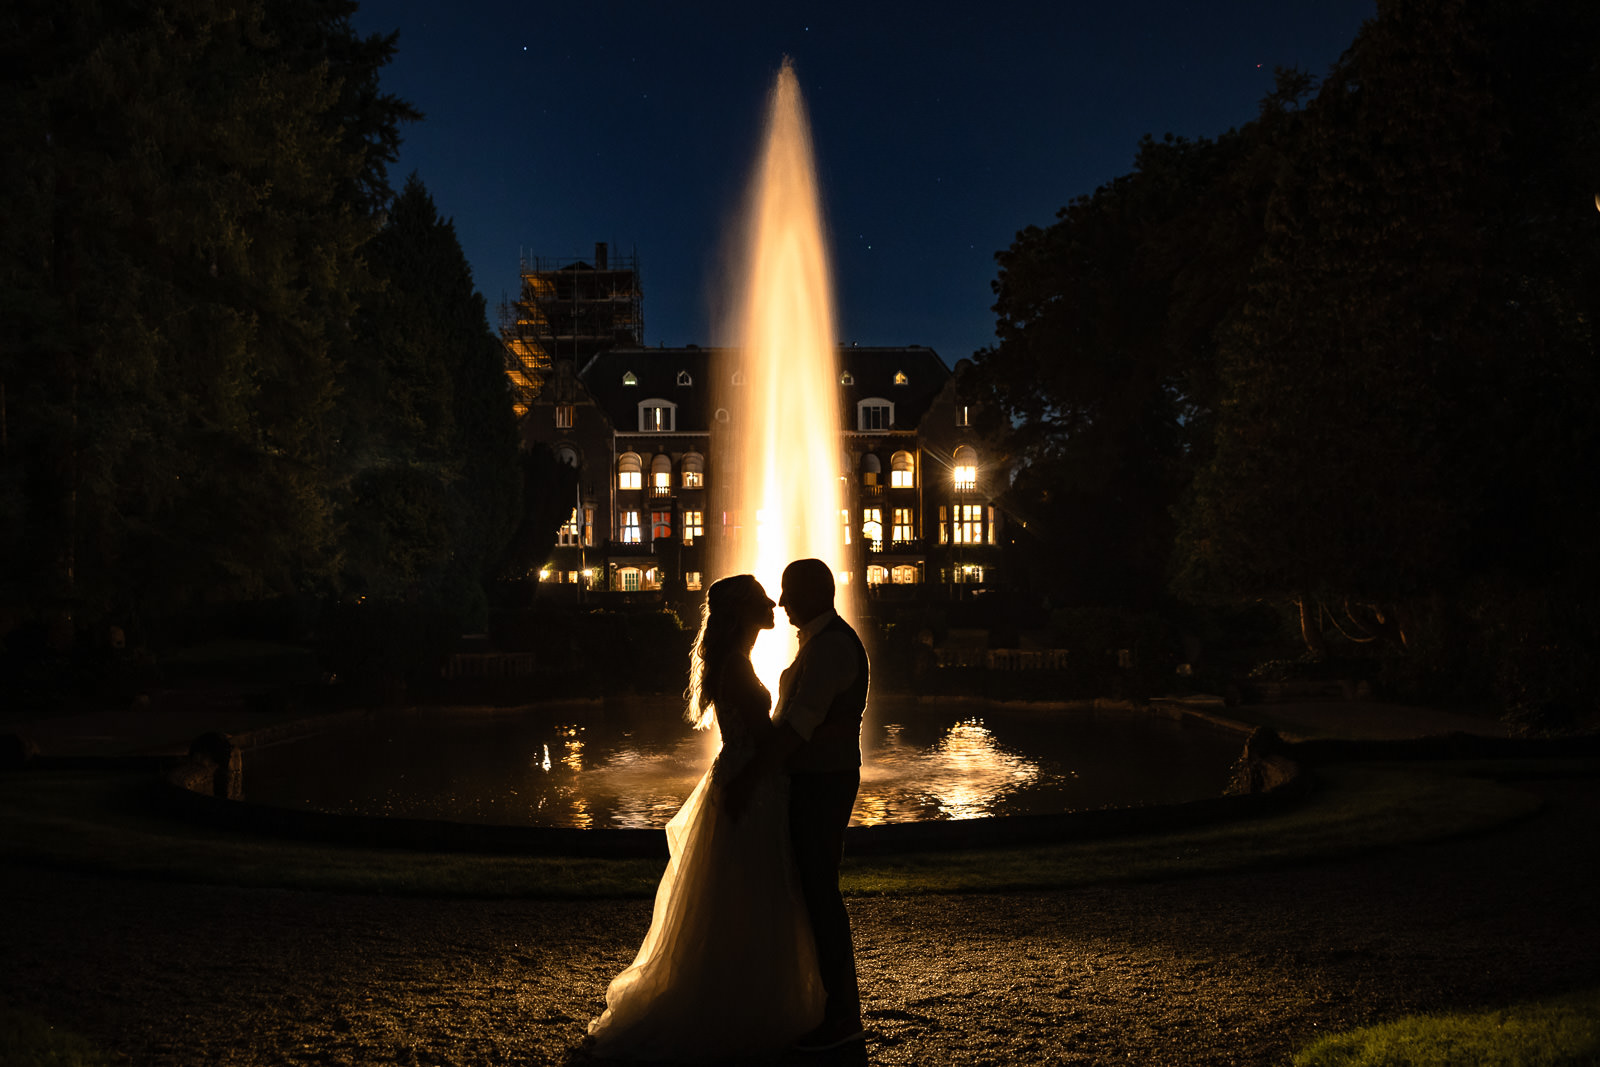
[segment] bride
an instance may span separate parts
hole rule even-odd
[[[609,984],[606,1012],[589,1024],[588,1048],[598,1056],[632,1059],[714,1059],[779,1051],[822,1020],[824,999],[813,938],[795,875],[788,825],[788,781],[781,773],[762,780],[737,819],[727,812],[724,787],[754,754],[765,731],[771,730],[770,695],[754,672],[749,655],[760,630],[774,627],[774,603],[752,575],[720,579],[709,589],[691,658],[688,718],[699,729],[718,723],[724,743],[713,764],[667,827],[670,860],[656,894],[651,925],[634,962]]]

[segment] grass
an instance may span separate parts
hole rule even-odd
[[[664,865],[656,860],[477,855],[339,846],[226,833],[166,818],[150,811],[147,779],[137,774],[110,775],[86,772],[33,772],[0,776],[0,859],[109,874],[239,886],[440,897],[542,898],[651,897]],[[846,894],[865,895],[1060,889],[1105,882],[1164,879],[1279,866],[1480,832],[1530,814],[1539,807],[1536,797],[1483,775],[1529,773],[1522,765],[1503,761],[1491,764],[1372,764],[1324,768],[1314,797],[1288,812],[1183,832],[1041,846],[847,859],[841,880]]]
[[[1506,1009],[1467,1014],[1413,1016],[1360,1030],[1322,1037],[1294,1057],[1295,1067],[1456,1067],[1467,1063],[1479,1067],[1579,1067],[1600,1062],[1600,989],[1589,989],[1559,997],[1522,1004]]]
[[[59,1029],[33,1015],[12,1009],[0,1009],[0,1063],[12,1067],[99,1067],[108,1063],[107,1056],[86,1039],[74,1033]]]

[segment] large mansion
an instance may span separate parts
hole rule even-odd
[[[724,454],[742,381],[720,351],[695,347],[650,349],[623,342],[581,359],[553,359],[538,395],[530,398],[520,424],[524,446],[542,442],[579,473],[573,507],[548,561],[539,571],[540,595],[559,599],[621,596],[628,599],[691,597],[715,578],[717,548],[736,534],[741,518],[718,476],[732,470]],[[993,583],[998,559],[995,473],[983,454],[951,371],[931,348],[848,347],[837,350],[841,427],[836,461],[847,486],[842,519],[850,540],[841,582],[865,585],[869,597],[954,598]]]

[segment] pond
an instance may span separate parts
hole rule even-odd
[[[324,733],[250,751],[245,756],[244,794],[251,802],[352,814],[506,824],[592,828],[664,827],[708,766],[719,741],[682,723],[677,704],[639,699],[625,704],[578,703],[517,708],[431,708],[375,713]],[[1243,739],[1229,730],[1145,712],[1009,706],[972,701],[934,703],[875,699],[864,726],[862,784],[851,823],[859,825],[1020,815],[1183,801],[1220,794]]]

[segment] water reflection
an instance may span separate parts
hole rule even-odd
[[[979,717],[955,721],[933,745],[925,746],[907,739],[903,723],[884,724],[881,741],[864,754],[861,790],[852,823],[859,826],[895,822],[978,818],[998,814],[1007,795],[1037,780],[1042,772],[1038,763],[1004,747]]]
[[[361,814],[587,828],[665,826],[708,765],[721,740],[685,728],[676,703],[640,702],[620,707],[592,706],[560,713],[545,709],[435,709],[377,716],[348,729],[248,753],[244,785],[251,801]],[[1190,799],[1220,792],[1240,742],[1231,734],[1138,715],[1019,710],[983,705],[926,705],[875,701],[863,737],[865,767],[853,824],[959,819]]]

